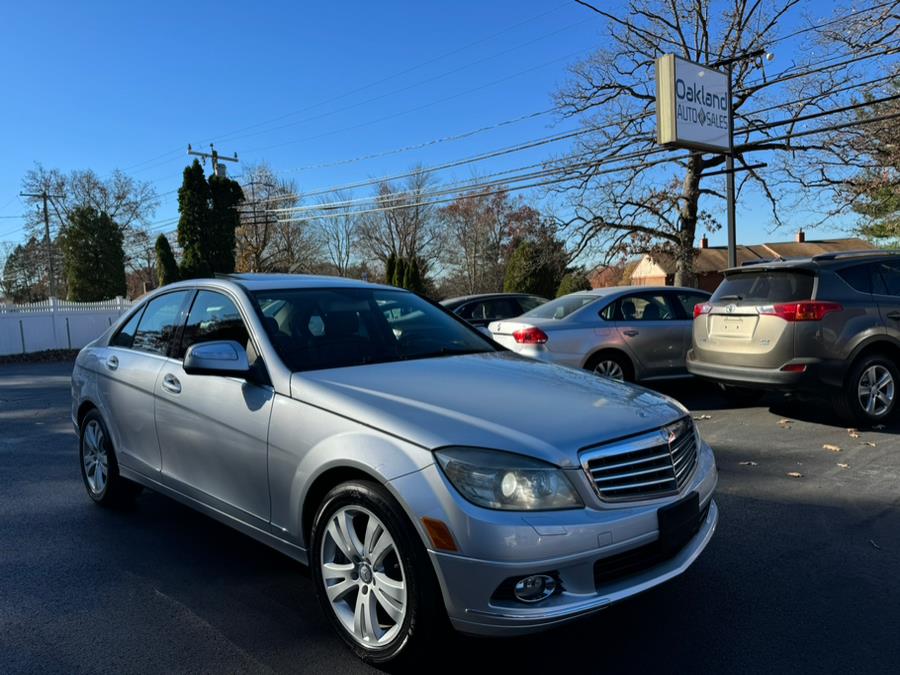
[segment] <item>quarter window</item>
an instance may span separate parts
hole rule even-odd
[[[872,264],[866,263],[864,264],[851,266],[837,271],[837,273],[846,283],[859,292],[868,293],[872,293]]]
[[[246,348],[249,340],[249,334],[238,309],[231,299],[222,293],[200,290],[191,307],[184,330],[180,348],[175,356],[180,359],[191,345],[209,341],[232,340]]]
[[[177,291],[160,296],[150,301],[141,318],[133,339],[132,347],[137,350],[166,355],[174,339],[176,331],[183,319],[182,307],[191,291]]]
[[[883,295],[900,296],[900,267],[895,263],[879,263],[877,266],[877,274],[874,283],[875,292]]]

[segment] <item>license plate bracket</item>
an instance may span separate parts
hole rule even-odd
[[[699,496],[698,492],[692,492],[683,498],[658,509],[657,513],[659,534],[659,543],[661,551],[664,555],[674,555],[696,534],[700,527],[700,519]]]

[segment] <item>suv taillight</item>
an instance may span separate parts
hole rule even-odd
[[[693,311],[693,315],[695,319],[699,316],[707,314],[711,311],[712,307],[710,303],[695,304]]]
[[[521,344],[543,344],[547,342],[548,336],[540,329],[536,327],[528,327],[513,332],[512,334],[516,343]]]
[[[803,301],[794,303],[787,303],[764,306],[758,308],[759,314],[776,316],[790,322],[799,321],[821,321],[828,313],[842,311],[843,307],[839,303],[816,301]]]

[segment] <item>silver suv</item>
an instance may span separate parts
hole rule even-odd
[[[72,378],[72,419],[79,434],[81,473],[90,498],[103,506],[127,502],[145,487],[180,501],[310,566],[314,585],[327,617],[347,644],[365,661],[384,662],[421,653],[448,619],[461,632],[504,636],[536,630],[593,612],[683,573],[707,545],[717,524],[715,460],[683,406],[651,391],[508,353],[450,312],[409,292],[383,286],[325,277],[241,275],[169,285],[144,300],[114,327],[79,353]]]
[[[695,307],[692,348],[686,357],[689,372],[718,382],[727,393],[743,398],[767,388],[816,394],[829,393],[837,410],[848,423],[878,423],[894,412],[900,353],[900,256],[889,250],[822,254],[811,258],[771,262],[727,270],[725,277],[709,302]]]

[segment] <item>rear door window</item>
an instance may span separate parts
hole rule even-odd
[[[616,312],[616,320],[629,322],[636,321],[657,321],[674,320],[679,318],[674,308],[670,303],[666,294],[643,294],[624,297],[620,300]]]
[[[878,262],[876,269],[876,274],[873,280],[874,288],[874,292],[883,295],[900,296],[900,264],[893,262]]]
[[[734,273],[727,275],[710,299],[714,302],[730,302],[759,303],[788,302],[811,299],[815,278],[813,274],[799,271],[781,271],[761,270]]]
[[[524,297],[516,298],[522,313],[527,312],[545,303],[545,299],[535,296],[528,296]]]

